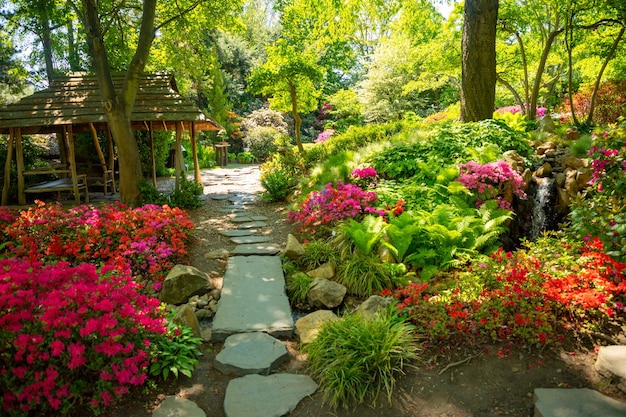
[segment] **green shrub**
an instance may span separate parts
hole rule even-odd
[[[306,302],[306,298],[310,285],[313,281],[313,278],[302,272],[297,272],[287,276],[286,281],[286,291],[292,306],[300,307]]]
[[[351,256],[342,259],[338,264],[335,280],[346,287],[349,293],[354,295],[368,297],[381,292],[386,289],[395,289],[396,271],[378,259],[372,256],[364,256],[354,252]]]
[[[198,362],[197,356],[203,355],[200,349],[202,341],[200,338],[194,336],[190,327],[177,325],[171,322],[176,313],[171,313],[168,318],[167,325],[167,333],[160,335],[152,346],[152,354],[156,357],[156,361],[152,363],[149,370],[150,374],[156,376],[161,376],[166,381],[170,373],[176,378],[181,374],[190,377]]]
[[[172,146],[174,142],[172,132],[159,130],[153,132],[156,176],[161,176],[170,175],[167,166]],[[152,167],[149,135],[149,131],[135,131],[135,136],[138,143],[140,156],[142,165],[142,173],[144,177],[152,177]]]
[[[257,126],[248,130],[244,140],[245,147],[258,159],[262,161],[266,160],[277,148],[275,142],[285,135],[275,128],[266,126]]]
[[[401,320],[390,310],[381,312],[368,321],[358,315],[346,316],[339,320],[330,322],[323,326],[316,339],[303,348],[308,353],[307,366],[313,378],[317,380],[324,393],[324,401],[335,407],[355,405],[370,401],[374,404],[382,391],[390,403],[397,376],[403,374],[403,369],[418,358],[419,348],[414,328]]]
[[[317,268],[324,264],[329,263],[336,265],[339,258],[339,254],[337,249],[331,242],[324,240],[312,240],[304,246],[304,254],[298,259],[298,263],[306,270],[312,270]]]
[[[212,146],[199,145],[197,148],[198,161],[200,169],[205,169],[214,168],[217,164],[215,151]]]
[[[155,188],[152,184],[147,181],[143,181],[139,186],[142,197],[143,204],[149,204],[162,205],[167,204],[173,207],[177,207],[185,209],[192,209],[200,207],[203,204],[199,197],[203,191],[203,186],[197,183],[193,180],[188,179],[182,175],[179,189],[174,191],[171,195],[166,195]]]
[[[335,153],[347,151],[355,151],[360,149],[371,143],[378,142],[389,139],[393,135],[401,131],[405,127],[402,122],[391,122],[383,124],[374,124],[363,126],[350,126],[345,133],[339,135],[333,136],[323,144],[327,155],[334,155]]]
[[[289,194],[293,186],[293,180],[285,170],[278,169],[272,171],[264,172],[261,178],[261,184],[266,191],[263,198],[273,201],[284,201]]]

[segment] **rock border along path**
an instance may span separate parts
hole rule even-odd
[[[311,395],[317,390],[317,385],[309,376],[290,374],[271,374],[275,368],[289,358],[284,344],[274,337],[292,337],[294,325],[286,292],[279,245],[272,242],[271,235],[261,234],[269,225],[266,217],[254,215],[254,204],[259,201],[261,189],[258,166],[250,166],[242,168],[225,168],[209,171],[210,179],[204,186],[219,185],[221,190],[226,186],[230,188],[228,193],[208,194],[212,200],[227,200],[231,203],[219,211],[230,217],[232,228],[221,232],[225,236],[232,238],[237,245],[228,258],[221,295],[212,325],[212,341],[225,341],[224,348],[215,358],[215,367],[225,373],[238,375],[242,377],[231,380],[226,389],[224,411],[228,417],[279,417],[293,410],[304,397]]]

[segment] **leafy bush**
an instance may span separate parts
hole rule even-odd
[[[299,177],[305,170],[304,160],[301,154],[295,150],[293,146],[285,146],[280,153],[272,154],[260,167],[260,178],[262,186],[266,189],[268,198],[274,201],[282,201],[288,196],[292,189],[296,184]]]
[[[197,147],[198,163],[200,169],[205,169],[214,168],[217,164],[215,150],[212,148],[214,147],[201,145]]]
[[[104,266],[98,271],[95,266],[86,264],[72,266],[65,262],[43,267],[39,262],[11,258],[0,261],[0,339],[2,343],[0,354],[0,388],[3,394],[0,398],[0,406],[11,415],[38,413],[65,415],[75,412],[75,406],[88,406],[97,412],[114,399],[127,393],[130,387],[143,384],[146,379],[151,341],[165,332],[164,319],[156,312],[160,301],[138,293],[139,288],[127,273],[119,273],[110,266]]]
[[[351,89],[346,90],[339,90],[328,98],[328,108],[327,112],[330,116],[330,122],[328,123],[332,128],[338,132],[344,132],[351,126],[358,126],[363,124],[364,120],[360,103],[357,95],[355,91]]]
[[[116,267],[120,271],[130,270],[133,276],[141,275],[160,289],[160,283],[175,263],[181,262],[186,254],[185,244],[189,241],[193,224],[185,212],[177,208],[151,205],[131,209],[120,203],[97,207],[82,205],[66,210],[59,204],[51,205],[41,204],[23,211],[12,210],[5,207],[0,208],[0,234],[5,242],[0,248],[0,258],[23,257],[31,262],[52,263],[62,259],[75,266],[85,262],[95,262]]]
[[[331,263],[336,265],[339,259],[339,254],[335,245],[331,242],[327,240],[316,240],[309,241],[304,247],[304,253],[298,260],[299,265],[303,268],[308,271],[315,269],[326,263]]]
[[[174,142],[172,131],[157,130],[153,133],[156,175],[161,176],[170,175],[167,166],[169,160],[170,152]],[[135,131],[135,135],[139,148],[139,153],[141,158],[142,170],[143,176],[147,178],[152,176],[152,167],[149,135],[149,131]]]
[[[160,376],[166,381],[171,372],[177,379],[180,373],[190,378],[198,362],[197,356],[201,356],[202,354],[200,347],[202,340],[194,335],[190,327],[175,325],[172,320],[176,313],[172,311],[167,319],[167,332],[159,337],[152,346],[152,355],[156,358],[149,369],[150,374],[156,376]]]
[[[595,142],[590,151],[590,156],[592,160],[593,175],[591,181],[593,186],[585,190],[583,199],[578,199],[572,203],[570,216],[572,233],[579,238],[589,239],[595,237],[600,237],[610,255],[622,261],[626,260],[626,183],[624,179],[626,172],[626,123],[615,129],[595,137]]]
[[[296,307],[301,307],[306,302],[306,298],[310,285],[313,281],[313,278],[302,272],[295,272],[295,273],[288,275],[286,279],[286,291],[292,305]]]
[[[243,122],[244,129],[247,131],[251,130],[256,127],[271,127],[283,134],[288,134],[289,128],[287,123],[282,113],[267,107],[263,107],[253,111],[247,116]]]
[[[501,248],[488,258],[476,261],[464,272],[456,275],[454,279],[433,288],[428,283],[411,284],[394,292],[398,309],[409,317],[417,327],[425,330],[427,338],[434,342],[453,338],[471,338],[470,343],[476,343],[475,339],[538,345],[557,343],[565,330],[578,331],[602,331],[625,311],[623,302],[626,291],[626,264],[617,262],[602,252],[602,242],[596,239],[584,245],[576,244],[554,237],[542,237],[534,243],[528,243],[526,249],[505,253]]]
[[[262,161],[266,160],[269,156],[271,154],[277,150],[275,142],[280,141],[280,138],[285,134],[273,127],[261,126],[257,126],[248,130],[246,135],[244,138],[244,144],[256,158]]]
[[[358,315],[346,316],[338,320],[325,324],[314,341],[303,347],[308,354],[307,366],[313,378],[317,380],[324,392],[324,401],[328,401],[333,407],[355,405],[370,401],[374,404],[382,392],[390,402],[397,375],[402,374],[405,367],[410,366],[410,362],[418,360],[419,347],[416,338],[414,329],[389,311],[382,311],[373,318],[368,320],[362,318]]]
[[[183,209],[194,209],[199,207],[203,204],[199,197],[203,192],[203,186],[185,176],[181,176],[179,189],[175,189],[170,195],[166,195],[158,190],[150,183],[146,181],[142,182],[139,187],[142,197],[143,204],[162,205],[167,205]]]
[[[314,234],[320,231],[320,227],[329,226],[343,219],[352,218],[378,212],[373,205],[377,200],[376,193],[363,191],[360,187],[338,181],[336,188],[329,182],[322,191],[312,191],[299,206],[297,210],[291,210],[288,214],[288,221],[295,223],[301,232]],[[385,215],[384,210],[378,214]]]
[[[620,105],[626,101],[626,81],[622,80],[613,80],[601,83],[596,98],[593,120],[597,125],[606,125],[617,122],[620,117],[624,115],[624,108]],[[590,109],[593,87],[592,83],[584,86],[573,96],[574,110],[580,122],[585,121]],[[562,104],[558,107],[558,112],[564,115],[560,120],[564,123],[572,123],[571,108],[569,98],[565,98]]]

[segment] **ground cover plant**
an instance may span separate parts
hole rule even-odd
[[[149,205],[133,209],[120,204],[96,207],[85,205],[66,210],[58,204],[48,205],[40,203],[34,207],[21,211],[0,208],[0,311],[0,383],[0,406],[11,415],[38,413],[65,415],[89,408],[96,414],[100,413],[117,398],[127,393],[131,387],[144,384],[149,372],[166,378],[169,372],[187,374],[193,369],[199,341],[179,329],[168,327],[159,300],[150,295],[159,290],[165,275],[174,264],[184,258],[193,225],[186,213],[177,208]]]

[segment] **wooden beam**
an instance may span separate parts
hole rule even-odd
[[[175,172],[175,190],[180,190],[180,179],[184,166],[184,161],[182,155],[182,123],[177,123],[176,126],[175,156],[174,158]]]
[[[8,204],[8,195],[10,187],[10,183],[11,165],[13,157],[13,144],[15,135],[15,131],[12,127],[10,130],[9,140],[7,144],[7,154],[5,162],[4,175],[4,183],[2,193],[2,197],[1,204],[4,206]]]
[[[79,191],[75,157],[74,141],[73,134],[72,125],[68,125],[66,130],[67,134],[68,141],[69,157],[69,162],[74,195],[76,205],[80,205],[80,195]]]
[[[196,133],[195,127],[195,123],[191,121],[190,128],[190,132],[192,152],[194,167],[194,176],[195,180],[199,185],[203,185],[199,164],[197,152]]]
[[[18,195],[18,203],[21,205],[26,205],[26,200],[24,190],[25,189],[24,182],[24,174],[23,176],[24,168],[23,154],[22,139],[21,130],[19,127],[15,129],[16,155],[17,173]]]
[[[150,121],[148,130],[149,132],[150,147],[151,157],[151,165],[152,179],[153,185],[156,189],[157,185],[156,166],[155,154],[154,143],[154,137],[153,133],[152,122],[151,123]]]

